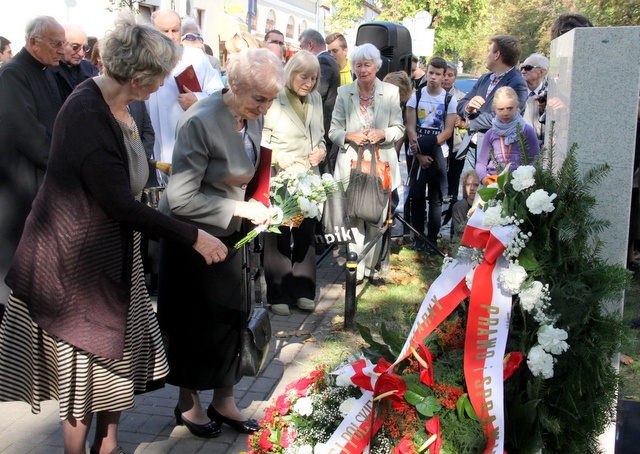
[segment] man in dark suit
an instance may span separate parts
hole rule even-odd
[[[337,61],[326,51],[326,43],[322,34],[316,30],[312,29],[306,29],[299,37],[299,42],[301,50],[307,50],[316,55],[320,64],[320,80],[318,86],[318,91],[322,97],[325,135],[326,150],[332,150],[332,142],[329,140],[328,133],[331,123],[332,115],[337,95],[337,90],[340,85],[340,71]],[[320,166],[320,171],[333,173],[333,165],[329,163],[335,162],[335,157],[332,161],[332,153],[330,151],[326,159]]]
[[[459,102],[457,106],[457,114],[466,119],[470,132],[478,132],[477,149],[481,148],[482,139],[486,131],[491,128],[495,113],[492,109],[493,95],[498,87],[508,86],[514,89],[518,95],[521,113],[524,111],[528,94],[527,84],[521,75],[517,67],[521,51],[520,42],[512,35],[496,35],[489,38],[490,44],[486,59],[486,67],[490,72],[486,73],[480,77],[474,86]]]
[[[54,77],[49,68],[57,66],[62,58],[66,42],[64,29],[53,17],[41,16],[30,21],[26,28],[26,42],[24,48],[0,68],[0,155],[2,164],[0,168],[0,302],[8,299],[8,289],[4,283],[4,277],[10,265],[32,203],[43,180],[47,165],[54,121],[62,104]]]
[[[97,67],[87,60],[84,59],[89,49],[87,34],[78,25],[65,25],[64,28],[66,36],[67,44],[64,51],[64,55],[58,67],[51,69],[55,73],[60,92],[63,103],[78,84],[89,78],[99,75]]]

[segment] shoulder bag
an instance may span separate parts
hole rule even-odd
[[[371,153],[371,161],[365,161],[363,157],[364,147],[359,147],[357,161],[352,161],[347,194],[348,212],[350,219],[361,219],[368,222],[377,224],[390,200],[391,186],[391,177],[389,163],[379,160],[379,153],[376,146]]]

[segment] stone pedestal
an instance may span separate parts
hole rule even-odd
[[[592,28],[577,28],[552,41],[550,67],[548,75],[549,85],[545,144],[554,143],[557,163],[561,163],[572,144],[578,144],[578,164],[582,174],[596,164],[608,163],[611,169],[605,180],[596,187],[597,208],[596,216],[611,221],[611,226],[599,236],[604,244],[601,257],[611,263],[625,265],[626,260],[638,99],[640,84],[640,27],[596,27]],[[603,452],[613,454],[615,450],[615,424],[611,424],[599,441]],[[612,310],[622,310],[623,299],[610,303]],[[550,132],[552,121],[555,125],[552,138]]]

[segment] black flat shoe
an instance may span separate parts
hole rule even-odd
[[[176,420],[176,425],[185,425],[192,434],[199,437],[206,438],[215,438],[221,434],[221,430],[216,422],[212,421],[208,423],[200,425],[191,422],[184,418],[181,413],[178,406],[176,406],[174,412]]]
[[[221,425],[223,423],[228,425],[235,430],[240,433],[249,434],[256,432],[262,428],[255,419],[248,419],[244,421],[239,421],[231,419],[222,415],[210,404],[207,409],[207,416],[213,421]]]

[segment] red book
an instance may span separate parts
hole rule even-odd
[[[195,71],[192,65],[189,65],[185,70],[175,77],[176,82],[180,93],[185,93],[183,87],[186,87],[193,92],[202,92],[202,89],[197,78]]]
[[[267,207],[271,206],[269,197],[270,187],[271,165],[272,150],[261,146],[259,161],[256,171],[252,179],[247,186],[245,194],[245,200],[253,199],[262,203]]]

